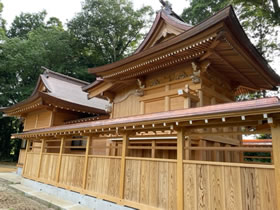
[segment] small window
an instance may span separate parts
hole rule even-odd
[[[74,139],[78,139],[76,140],[72,140],[71,142],[71,146],[75,147],[77,146],[81,146],[86,147],[86,140],[83,140],[81,136],[76,136],[72,138]],[[71,150],[85,150],[85,148],[71,148]]]

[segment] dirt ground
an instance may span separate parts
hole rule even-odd
[[[0,179],[0,210],[47,210],[53,210],[53,208],[48,208],[48,206],[43,205],[27,197],[22,193],[8,187],[8,182],[4,180]]]
[[[16,163],[4,162],[0,162],[0,173],[5,172],[15,172],[16,170]]]

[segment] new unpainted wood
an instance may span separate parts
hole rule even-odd
[[[184,183],[184,176],[183,167],[184,149],[185,135],[185,131],[183,128],[179,128],[181,129],[177,130],[177,209],[179,210],[183,210],[184,208]]]
[[[280,154],[280,125],[278,124],[276,125],[271,127],[272,139],[273,157],[273,161],[275,168],[275,176],[277,199],[277,206],[279,210],[280,208]]]
[[[29,150],[30,144],[30,140],[27,139],[26,142],[27,140],[25,155],[24,159],[23,172],[24,176],[25,174],[26,166],[27,158],[27,154]]]
[[[41,147],[39,160],[39,164],[38,168],[37,177],[39,178],[41,166],[42,160],[42,156],[44,151],[45,143],[45,139],[42,139]]]
[[[128,149],[127,148],[127,147],[129,143],[129,138],[127,133],[126,132],[123,136],[122,147],[122,157],[121,161],[120,182],[120,188],[119,195],[122,200],[124,198],[125,178],[125,170],[126,170],[125,168],[126,160],[125,158],[127,154]]]
[[[59,156],[57,164],[56,173],[56,183],[60,182],[59,181],[60,172],[61,166],[62,156],[64,149],[65,143],[65,139],[63,136],[61,139],[60,149]]]
[[[86,149],[85,156],[84,164],[83,179],[83,189],[86,189],[87,171],[88,171],[88,161],[89,149],[91,140],[91,136],[88,136],[87,139]]]

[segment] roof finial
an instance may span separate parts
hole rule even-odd
[[[159,0],[162,5],[162,7],[166,12],[171,13],[172,11],[172,6],[168,1],[160,0]]]

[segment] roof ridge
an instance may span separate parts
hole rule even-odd
[[[45,70],[43,74],[40,75],[44,75],[48,76],[48,74],[52,74],[63,78],[69,80],[76,82],[81,83],[84,85],[88,85],[91,84],[87,82],[73,77],[57,72],[51,70],[43,66],[41,68]]]

